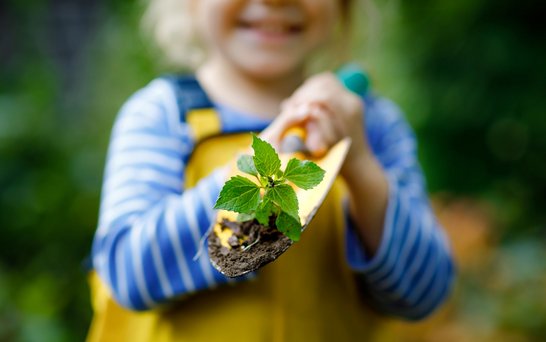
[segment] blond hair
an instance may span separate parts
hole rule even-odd
[[[172,66],[186,68],[195,68],[204,58],[204,52],[197,39],[196,26],[191,15],[189,0],[147,0],[147,6],[142,19],[141,25],[144,31],[161,50],[166,63]]]

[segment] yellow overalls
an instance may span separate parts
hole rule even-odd
[[[152,341],[156,342],[183,341],[367,341],[372,333],[375,317],[360,300],[352,272],[348,269],[343,251],[344,221],[342,202],[344,188],[342,181],[338,179],[314,219],[302,235],[302,239],[274,262],[261,269],[255,280],[223,286],[188,296],[160,308],[145,312],[133,312],[119,306],[113,299],[105,285],[93,271],[90,275],[91,292],[94,315],[87,341]],[[250,133],[219,135],[203,139],[197,146],[187,167],[185,188],[189,188],[217,167],[224,165],[234,158],[238,151],[248,149],[251,141]],[[210,109],[207,113],[193,116],[198,120],[188,120],[195,128],[196,135],[209,136],[220,127]]]

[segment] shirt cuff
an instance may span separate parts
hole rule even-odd
[[[383,233],[379,247],[375,255],[371,257],[367,254],[359,237],[354,224],[350,216],[347,205],[345,206],[346,210],[345,216],[346,220],[345,239],[345,247],[346,257],[349,267],[356,272],[364,273],[377,268],[384,263],[389,252],[393,237],[393,221],[395,214],[398,189],[396,181],[388,175],[387,176],[389,187],[389,194],[387,207],[384,222]]]

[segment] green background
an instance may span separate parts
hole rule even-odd
[[[402,107],[418,136],[421,160],[434,201],[447,209],[464,202],[464,210],[450,216],[454,226],[465,223],[461,215],[478,212],[488,224],[449,232],[453,236],[479,233],[483,252],[474,258],[462,258],[461,273],[446,316],[447,324],[464,336],[484,340],[496,338],[537,339],[546,335],[546,254],[545,250],[546,200],[546,29],[540,14],[546,12],[543,1],[472,0],[448,1],[414,0],[377,0],[374,5],[362,5],[355,9],[354,59],[368,68],[375,91],[391,98]],[[158,62],[158,55],[138,30],[143,6],[122,1],[6,1],[0,3],[0,242],[0,341],[76,341],[84,339],[91,317],[85,265],[97,219],[102,174],[109,133],[114,117],[124,100],[158,74],[170,71]]]

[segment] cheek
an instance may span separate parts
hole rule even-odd
[[[205,44],[209,46],[215,46],[219,44],[224,40],[226,35],[234,26],[236,24],[237,16],[243,3],[243,0],[198,0],[203,2],[197,5],[196,19],[199,29],[199,33]]]
[[[209,0],[212,4],[210,11],[212,15],[208,19],[212,21],[205,24],[216,27],[218,36],[224,36],[233,32],[237,25],[239,17],[248,0]]]

